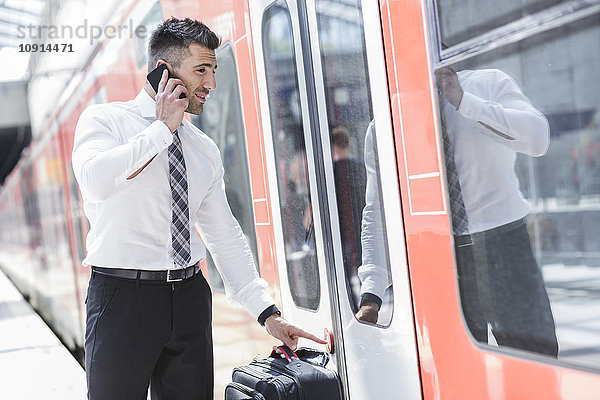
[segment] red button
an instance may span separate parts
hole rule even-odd
[[[327,342],[326,347],[327,351],[331,354],[333,354],[335,349],[334,344],[334,340],[333,333],[331,332],[326,328],[325,327],[324,334],[324,338]]]

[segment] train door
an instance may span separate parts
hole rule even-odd
[[[332,365],[340,374],[347,399],[380,399],[396,393],[404,398],[421,398],[415,339],[393,140],[378,7],[375,2],[345,1],[278,1],[256,0],[250,7],[269,175],[277,253],[284,310],[286,316],[311,332],[332,331]],[[376,296],[382,302],[377,317],[370,322],[357,318],[364,293]]]

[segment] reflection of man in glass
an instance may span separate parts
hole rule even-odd
[[[449,66],[436,71],[436,81],[441,97],[441,113],[447,169],[448,188],[451,206],[461,300],[465,319],[472,333],[478,341],[487,342],[489,325],[498,344],[556,356],[558,348],[553,317],[541,274],[533,255],[525,221],[529,208],[519,189],[519,184],[514,168],[517,152],[533,156],[542,156],[547,151],[549,140],[549,128],[546,118],[533,107],[512,78],[502,71],[494,69],[456,72]]]
[[[351,155],[350,136],[346,127],[339,126],[333,129],[331,137],[333,153],[333,165],[337,204],[340,221],[343,255],[346,272],[351,284],[355,303],[358,304],[359,288],[357,269],[361,259],[361,224],[362,212],[365,205],[366,176],[364,163]]]
[[[378,163],[375,136],[375,121],[371,121],[367,129],[364,146],[365,152],[364,157],[367,176],[366,180],[365,203],[362,218],[361,240],[362,250],[362,265],[357,269],[361,284],[360,295],[361,293],[360,307],[356,315],[357,319],[364,322],[377,323],[385,292],[390,285],[390,281],[387,255],[385,230],[381,200],[377,165]]]

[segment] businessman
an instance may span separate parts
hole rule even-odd
[[[220,38],[202,23],[189,19],[170,18],[158,26],[149,40],[149,70],[165,63],[174,78],[169,79],[165,70],[156,92],[148,82],[134,100],[90,106],[82,113],[76,128],[73,153],[73,167],[84,201],[84,209],[91,226],[87,239],[87,254],[82,263],[92,268],[88,293],[85,343],[88,398],[94,400],[144,400],[150,385],[152,399],[213,399],[213,362],[211,320],[211,291],[199,268],[208,247],[223,278],[227,298],[243,305],[271,335],[294,349],[300,336],[323,344],[325,342],[286,321],[265,289],[266,283],[258,277],[252,255],[243,234],[228,205],[219,150],[211,139],[184,118],[184,113],[201,114],[211,91],[216,88],[215,73],[217,66],[215,51],[220,44]]]

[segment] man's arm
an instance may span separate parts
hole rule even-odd
[[[142,171],[153,161],[156,156],[156,155],[149,160],[149,161],[127,178],[127,180],[133,179],[134,178]]]
[[[382,210],[381,209],[380,193],[376,154],[375,122],[373,121],[369,126],[365,135],[364,154],[367,182],[361,229],[362,264],[358,269],[358,273],[361,283],[361,302],[359,310],[356,316],[359,320],[373,323],[377,322],[381,301],[386,289],[389,285],[389,278],[387,266],[387,256],[384,243],[385,239]]]
[[[256,318],[268,307],[275,303],[264,289],[268,284],[258,276],[251,251],[240,227],[237,221],[231,212],[226,197],[223,177],[225,173],[216,150],[215,152],[216,159],[215,164],[216,170],[211,184],[198,209],[195,214],[197,221],[197,226],[202,238],[213,258],[223,280],[228,301],[232,301],[241,304]]]
[[[168,79],[167,71],[164,71],[155,97],[156,103],[156,121],[123,144],[117,134],[111,130],[108,122],[109,118],[99,106],[92,107],[84,111],[80,117],[76,128],[73,155],[73,167],[75,175],[82,191],[89,199],[97,201],[106,199],[114,189],[125,181],[136,177],[156,156],[160,152],[167,148],[172,142],[172,134],[182,121],[184,112],[189,102],[188,98],[179,99],[180,94],[187,94],[187,90],[180,79]]]
[[[184,106],[186,99],[179,99],[180,93],[185,93],[187,99],[187,90],[180,79],[172,79],[167,83],[168,72],[164,70],[158,87],[159,93],[155,96],[156,102],[156,111],[157,119],[165,123],[171,132],[175,131],[183,119],[183,111],[188,105]],[[149,160],[149,161],[127,178],[127,180],[133,179],[151,163],[156,155]],[[169,97],[168,93],[171,93],[171,97]]]
[[[172,136],[165,124],[158,120],[134,136],[126,144],[121,144],[118,136],[109,128],[108,119],[100,107],[96,106],[85,110],[80,117],[76,129],[72,161],[75,175],[83,194],[93,201],[105,200],[113,191],[137,170],[148,163],[158,153],[167,147],[172,141]]]
[[[486,98],[464,91],[460,84],[456,72],[449,66],[436,71],[436,78],[437,84],[443,95],[464,117],[475,121],[500,143],[516,151],[533,156],[540,156],[546,153],[549,143],[549,125],[543,114],[534,107],[511,77],[499,70],[486,71],[485,81],[480,83],[485,85]]]
[[[271,297],[266,290],[267,283],[258,276],[254,260],[246,239],[237,221],[231,212],[226,197],[223,177],[224,171],[219,157],[216,176],[196,215],[199,229],[203,239],[213,258],[223,280],[227,299],[242,305],[260,322],[264,322],[267,332],[291,348],[295,348],[299,337],[303,337],[323,344],[327,342],[308,333],[281,317]]]

